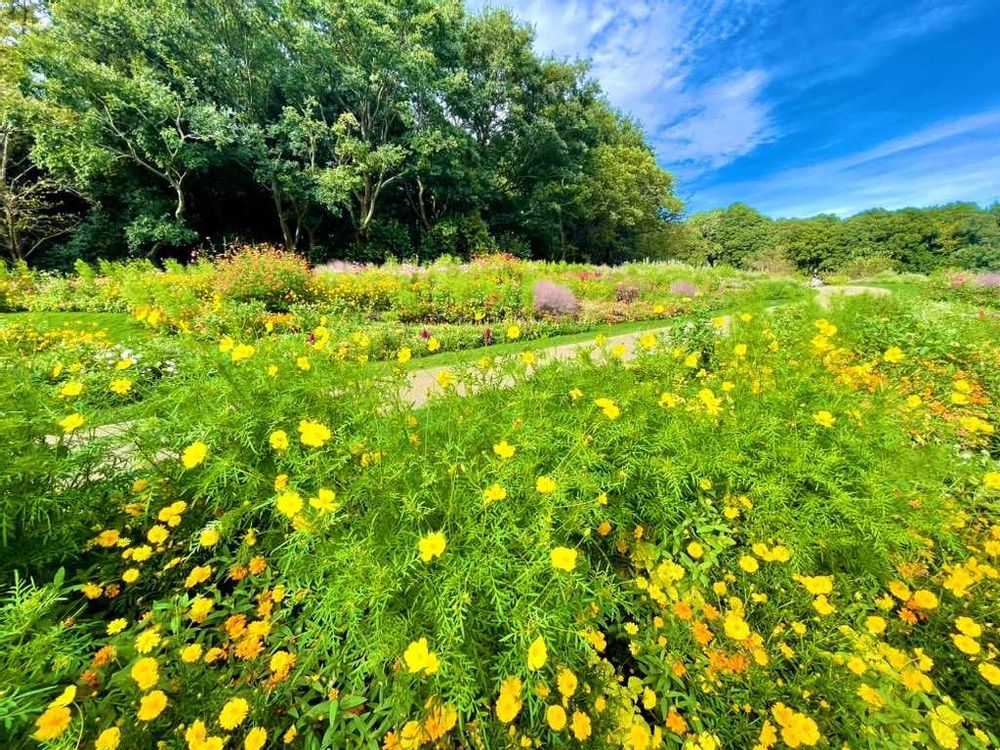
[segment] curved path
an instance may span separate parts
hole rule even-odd
[[[416,370],[410,373],[408,383],[401,395],[402,401],[416,408],[424,405],[432,394],[442,392],[437,380],[438,374],[453,368],[446,366]],[[590,351],[590,358],[597,363],[605,356],[601,349],[594,348],[592,340],[530,350],[541,360],[546,362],[576,358],[581,350]],[[816,302],[822,309],[829,309],[833,296],[855,296],[865,294],[882,297],[890,294],[889,290],[878,287],[845,285],[841,286],[826,286],[818,288]],[[665,326],[607,337],[604,346],[608,350],[620,344],[625,347],[621,359],[627,361],[634,358],[639,339],[647,333],[658,335],[669,331],[673,326]],[[724,321],[722,332],[728,332],[731,316],[722,316]],[[508,378],[500,382],[500,387],[511,387],[515,382]],[[470,391],[461,385],[457,391],[465,396]]]
[[[560,360],[575,359],[582,352],[588,352],[592,361],[599,362],[610,356],[606,353],[620,345],[624,348],[620,358],[624,362],[634,358],[642,336],[648,333],[658,335],[668,332],[674,326],[660,326],[654,328],[606,337],[604,348],[595,347],[592,339],[580,342],[532,349],[540,364]],[[438,374],[453,369],[447,365],[411,371],[407,384],[400,395],[402,402],[416,408],[423,406],[431,395],[442,391],[437,381]],[[46,435],[45,442],[51,445],[67,442],[72,446],[78,446],[93,439],[111,437],[124,437],[132,425],[129,421],[97,426],[80,431],[68,439],[64,436]],[[889,290],[880,287],[858,286],[825,286],[817,289],[817,304],[824,309],[829,309],[833,296],[854,296],[865,294],[884,296],[891,294]],[[466,396],[474,390],[460,384],[456,392]],[[512,387],[515,381],[510,377],[499,382],[499,387]],[[728,332],[731,316],[722,316],[724,321],[721,331]],[[124,457],[116,454],[116,458]]]

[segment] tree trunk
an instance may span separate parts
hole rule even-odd
[[[183,175],[181,178],[175,181],[173,185],[175,190],[176,198],[175,219],[179,224],[183,224],[185,216],[186,203],[182,185],[183,181]]]
[[[286,250],[293,251],[296,249],[298,232],[296,230],[296,236],[293,237],[288,223],[281,196],[280,190],[276,182],[272,180],[271,187],[272,195]]]

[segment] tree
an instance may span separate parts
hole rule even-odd
[[[66,202],[69,190],[67,186],[43,172],[31,162],[29,149],[30,137],[28,130],[20,126],[14,113],[7,108],[0,116],[0,228],[2,232],[5,255],[13,261],[26,260],[40,248],[54,240],[72,232],[82,219],[78,213],[67,210]]]
[[[725,263],[738,268],[745,267],[748,259],[759,255],[773,246],[775,241],[773,222],[745,204],[736,203],[723,210],[709,211],[691,218],[692,227],[700,237],[697,243],[698,253],[710,264]]]
[[[191,244],[198,236],[187,224],[186,184],[191,176],[207,168],[220,147],[230,140],[228,117],[200,96],[196,82],[182,74],[183,66],[173,64],[172,46],[180,39],[185,17],[166,2],[144,9],[125,3],[94,3],[87,0],[73,0],[59,5],[58,23],[32,39],[28,62],[38,77],[35,95],[60,116],[39,124],[36,133],[35,156],[41,164],[56,174],[66,177],[87,193],[97,183],[133,168],[171,193],[170,214],[141,212],[131,226],[135,244],[148,246],[152,256],[164,245]],[[146,206],[156,206],[156,201],[145,201]]]

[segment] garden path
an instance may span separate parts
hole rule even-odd
[[[654,328],[613,336],[606,337],[604,349],[595,347],[592,340],[541,348],[532,350],[540,363],[573,359],[588,351],[592,361],[599,362],[609,357],[608,352],[619,345],[623,346],[622,361],[629,361],[635,357],[640,338],[647,333],[658,335],[668,332],[673,326],[660,326]],[[442,390],[437,380],[439,373],[453,368],[447,365],[411,371],[407,384],[400,395],[403,403],[418,408],[426,404],[431,395]],[[876,296],[885,296],[891,293],[886,288],[863,286],[829,286],[817,289],[817,302],[823,309],[828,309],[832,298],[839,295],[850,296],[869,294]],[[72,436],[69,441],[71,446],[78,446],[97,438],[124,437],[132,425],[128,420],[120,423],[96,426]],[[66,437],[47,435],[46,442],[52,446],[65,441]],[[511,387],[515,382],[513,378],[505,378],[499,382],[499,387]],[[476,390],[460,384],[457,390],[459,394],[466,395]],[[731,316],[722,316],[724,322],[722,328],[723,332],[728,332]],[[127,461],[127,451],[120,451],[114,456]]]
[[[449,365],[417,370],[410,373],[408,382],[401,395],[402,401],[416,408],[425,404],[433,393],[440,393],[442,389],[437,380],[439,373],[452,369]],[[596,362],[607,356],[601,349],[595,348],[592,340],[531,350],[542,363],[577,358],[582,351],[590,351],[590,358]],[[890,293],[888,289],[866,286],[847,285],[821,287],[817,289],[817,304],[824,309],[829,309],[833,296],[854,296],[865,294],[884,296]],[[621,344],[625,347],[621,360],[628,361],[635,357],[640,338],[647,333],[659,335],[669,331],[672,326],[664,326],[605,338],[605,352]],[[500,382],[500,387],[511,387],[514,383],[513,378],[506,378]],[[728,332],[731,316],[722,316],[724,321],[722,330]],[[460,385],[458,393],[465,395],[471,390]]]

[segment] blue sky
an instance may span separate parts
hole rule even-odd
[[[678,191],[692,212],[743,201],[773,216],[804,216],[824,212],[846,215],[871,207],[922,206],[967,199],[987,204],[1000,198],[1000,0],[835,0],[510,0],[496,3],[536,26],[536,50],[559,57],[588,57],[612,104],[641,121],[662,165],[676,175]]]

